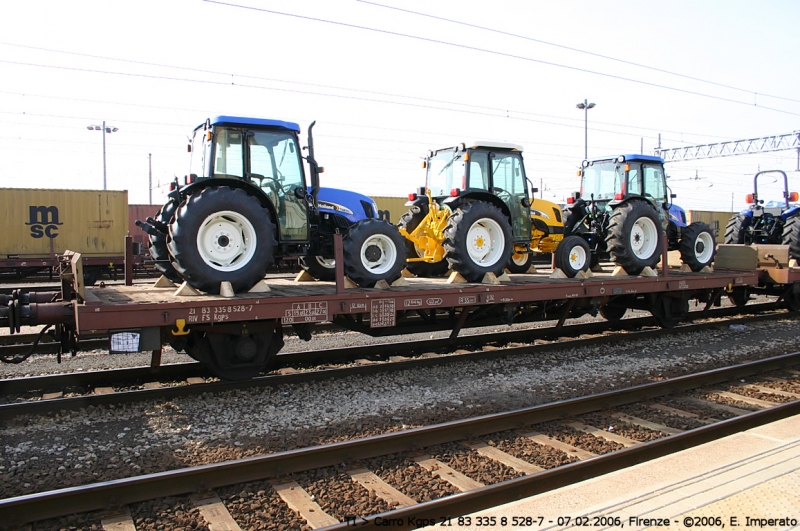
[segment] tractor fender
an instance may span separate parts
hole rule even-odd
[[[497,206],[505,216],[509,219],[509,224],[511,217],[510,212],[508,207],[501,199],[494,195],[487,192],[473,192],[467,191],[456,197],[448,197],[441,203],[454,211],[463,204],[471,200],[474,201],[483,201]]]
[[[791,206],[791,207],[787,209],[783,212],[781,216],[784,221],[788,220],[790,218],[795,216],[800,215],[800,206]]]

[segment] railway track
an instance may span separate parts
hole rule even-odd
[[[550,328],[539,328],[459,337],[454,340],[440,339],[377,344],[337,349],[284,353],[277,356],[273,373],[246,381],[234,382],[219,381],[209,376],[200,363],[169,364],[158,368],[141,367],[0,380],[0,419],[104,405],[131,403],[146,400],[164,400],[204,393],[269,386],[274,387],[286,384],[377,373],[473,360],[538,353],[567,348],[577,348],[616,342],[621,337],[613,332],[625,332],[625,340],[654,338],[676,333],[687,333],[731,324],[739,325],[780,318],[789,314],[767,304],[752,306],[761,310],[772,309],[773,313],[740,317],[722,322],[708,319],[671,329],[641,329],[654,324],[649,317],[627,319],[615,322],[600,321],[570,325],[557,332]],[[730,316],[734,308],[722,308],[705,315],[705,318]],[[565,341],[558,338],[582,338]],[[695,319],[699,320],[704,316],[696,314]]]
[[[390,521],[396,529],[410,529],[433,523],[457,523],[460,516],[607,473],[779,419],[800,414],[800,352],[558,402],[345,441],[231,461],[39,493],[0,500],[0,522],[14,525],[71,515],[71,526],[108,525],[113,521],[144,529],[154,522],[166,528],[194,525],[227,525],[229,529],[253,528],[268,521],[275,528],[303,525],[333,529],[383,527]],[[49,521],[46,526],[63,525],[61,521]],[[611,431],[606,427],[609,421],[618,429]]]

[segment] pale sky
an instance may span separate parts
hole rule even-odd
[[[548,200],[561,201],[579,186],[576,170],[584,157],[584,113],[575,106],[586,99],[597,106],[588,111],[588,157],[653,151],[660,133],[664,148],[790,133],[800,128],[800,70],[798,66],[800,3],[795,0],[562,1],[232,0],[49,1],[27,2],[4,0],[0,52],[1,187],[102,189],[103,183],[102,133],[86,128],[104,121],[119,130],[106,136],[108,189],[128,189],[130,203],[148,203],[148,154],[152,154],[153,203],[163,203],[165,184],[188,173],[187,136],[195,126],[220,113],[299,122],[305,144],[307,126],[315,119],[317,159],[326,169],[322,185],[350,189],[373,196],[404,196],[425,183],[421,160],[426,151],[475,140],[514,142],[524,147],[527,174]],[[676,203],[687,209],[727,211],[744,208],[744,195],[752,190],[752,176],[760,169],[783,169],[789,176],[791,190],[800,190],[796,151],[672,163],[666,165]]]

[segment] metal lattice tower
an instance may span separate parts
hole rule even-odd
[[[787,134],[769,136],[758,138],[732,141],[676,148],[656,148],[653,153],[668,162],[701,159],[769,152],[794,149],[798,151],[798,166],[800,170],[800,131],[795,131]]]

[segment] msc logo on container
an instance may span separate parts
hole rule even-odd
[[[59,214],[57,206],[29,206],[29,213],[30,221],[25,224],[31,227],[31,237],[38,239],[46,236],[51,239],[58,237],[58,226],[64,224],[59,222]]]

